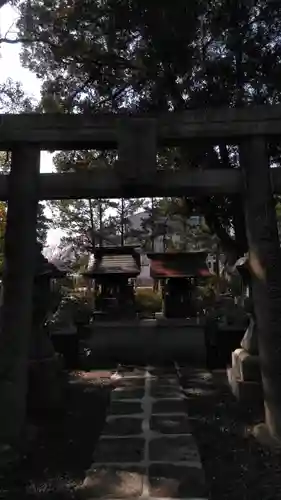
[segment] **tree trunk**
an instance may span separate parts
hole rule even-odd
[[[155,230],[154,223],[155,221],[154,214],[155,216],[154,211],[155,206],[154,199],[152,196],[151,201],[151,213],[152,217],[151,232],[151,251],[154,252],[155,250]]]
[[[213,209],[212,205],[208,199],[199,202],[204,215],[205,220],[211,232],[217,236],[220,241],[221,248],[227,256],[228,262],[233,266],[239,256],[239,251],[237,247],[236,242],[228,233],[221,223]]]
[[[103,213],[103,209],[102,200],[99,200],[99,230],[100,236],[99,240],[100,246],[101,248],[103,245]]]
[[[220,248],[218,244],[216,247],[215,254],[214,271],[218,279],[220,275]]]
[[[245,215],[243,209],[243,200],[241,196],[237,196],[233,201],[233,221],[235,236],[235,242],[237,250],[238,258],[246,254],[248,250],[248,244],[245,223]]]
[[[91,231],[91,240],[92,250],[96,249],[95,248],[95,229],[94,220],[93,209],[92,200],[90,199],[88,200],[89,208],[90,217]]]
[[[124,212],[125,208],[124,203],[124,198],[122,198],[121,201],[121,245],[123,248],[124,244],[124,226]]]
[[[261,367],[264,396],[265,418],[266,427],[271,437],[276,437],[281,441],[281,306],[281,255],[277,227],[274,198],[273,198],[269,165],[266,143],[264,139],[258,137],[246,141],[240,148],[240,161],[246,175],[246,189],[245,210],[247,234],[249,247],[249,261],[252,277],[252,289],[255,313],[257,319],[259,352]]]

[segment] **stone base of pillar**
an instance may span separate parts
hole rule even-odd
[[[35,360],[30,360],[29,365],[29,385],[27,402],[28,400],[28,411],[31,412],[41,412],[59,409],[62,404],[63,380],[63,374],[61,357],[56,354],[51,357]]]
[[[232,365],[227,370],[228,381],[233,394],[240,401],[247,404],[262,403],[263,399],[263,395],[261,377],[259,362],[259,357],[248,353],[248,352],[243,349],[236,349],[232,354]]]

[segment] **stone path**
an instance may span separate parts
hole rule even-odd
[[[157,500],[170,498],[177,499],[202,500],[206,498],[204,475],[198,450],[190,429],[185,398],[180,388],[176,369],[164,370],[149,367],[146,369],[120,370],[115,376],[116,389],[112,392],[111,406],[104,430],[93,456],[94,462],[79,490],[79,496],[83,499],[128,499]]]

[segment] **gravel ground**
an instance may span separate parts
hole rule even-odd
[[[199,446],[209,492],[209,500],[277,500],[281,499],[281,456],[264,451],[250,435],[251,426],[263,420],[262,408],[245,409],[237,403],[228,388],[224,374],[220,372],[209,373],[205,371],[182,369],[182,383],[188,395],[188,411],[191,418],[192,430]],[[82,482],[91,463],[94,449],[104,424],[110,388],[109,381],[110,372],[96,371],[92,372],[72,372],[67,387],[67,396],[63,415],[49,418],[40,426],[33,451],[12,471],[0,473],[0,500],[12,500],[19,498],[26,500],[70,500],[75,497],[73,489]]]
[[[80,484],[84,479],[86,471],[91,464],[94,448],[104,425],[110,389],[109,380],[110,372],[92,371],[94,372],[71,372],[66,389],[66,400],[62,414],[46,418],[45,422],[38,424],[38,433],[31,452],[13,470],[0,472],[0,499],[15,500],[15,498],[41,500],[68,500],[74,497],[74,487]]]
[[[182,369],[182,382],[188,394],[188,411],[191,418],[193,432],[199,447],[208,485],[210,500],[251,500],[255,499],[270,500],[276,500],[281,499],[281,454],[273,454],[262,449],[250,434],[250,430],[253,425],[263,420],[263,408],[255,408],[247,409],[238,404],[227,386],[225,373],[221,372],[210,372]]]

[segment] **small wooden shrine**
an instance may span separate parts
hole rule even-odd
[[[176,252],[172,253],[151,253],[147,255],[150,260],[150,273],[152,278],[162,281],[163,313],[166,318],[186,318],[196,316],[196,307],[193,300],[193,293],[197,283],[197,278],[209,277],[211,274],[206,262],[207,256],[206,252]]]
[[[95,308],[94,319],[100,319],[104,318],[106,319],[131,318],[136,316],[135,299],[135,279],[140,274],[141,266],[140,255],[136,248],[131,246],[126,246],[122,247],[103,247],[96,249],[94,256],[95,258],[92,268],[83,275],[95,281]]]

